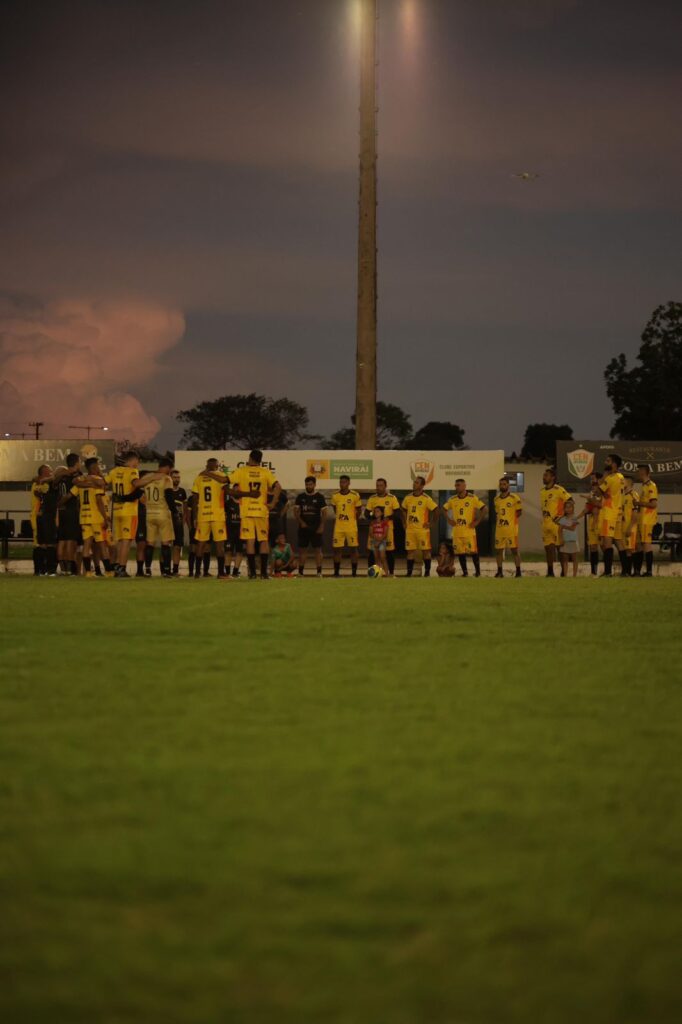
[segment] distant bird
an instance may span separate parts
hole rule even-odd
[[[525,182],[529,182],[536,179],[540,177],[540,174],[538,173],[527,171],[518,173],[511,175]]]

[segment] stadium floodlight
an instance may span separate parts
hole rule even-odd
[[[108,426],[100,425],[68,425],[68,429],[73,430],[85,430],[87,433],[87,439],[90,440],[92,430],[110,431]]]

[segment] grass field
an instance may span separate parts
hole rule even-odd
[[[680,580],[305,580],[268,582],[62,580],[0,579],[2,650],[0,785],[1,966],[0,1017],[9,1024],[319,1024],[665,1024],[682,1019],[681,924]]]

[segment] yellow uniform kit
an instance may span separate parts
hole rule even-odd
[[[425,492],[419,495],[409,494],[403,499],[402,507],[406,514],[406,551],[431,551],[430,513],[438,507],[435,501]]]
[[[395,551],[393,515],[395,511],[399,510],[400,506],[397,498],[392,493],[388,493],[382,496],[375,494],[368,499],[366,504],[367,518],[370,521],[373,517],[374,508],[381,507],[384,511],[384,519],[388,522],[389,530],[388,528],[386,551]]]
[[[623,503],[620,522],[616,537],[619,549],[626,551],[634,551],[636,547],[637,533],[637,514],[635,511],[635,505],[639,499],[636,491],[632,490],[629,492],[625,492],[623,496]]]
[[[508,493],[504,495],[498,494],[494,500],[496,518],[495,541],[495,548],[499,550],[505,548],[518,549],[519,517],[523,502],[517,494]]]
[[[113,531],[115,540],[134,540],[137,531],[138,513],[138,500],[126,502],[113,502]],[[125,466],[113,468],[107,475],[105,481],[111,487],[113,495],[126,496],[132,494],[139,480],[139,469]]]
[[[261,465],[245,465],[230,473],[230,485],[242,492],[252,492],[252,496],[239,498],[241,524],[239,537],[243,540],[254,540],[261,542],[268,540],[269,524],[268,491],[271,491],[277,481],[275,476],[270,469]]]
[[[604,476],[599,486],[603,496],[602,504],[599,516],[598,529],[600,538],[615,538],[621,521],[625,480],[621,472],[615,472]]]
[[[570,497],[569,491],[559,485],[555,484],[549,488],[543,487],[540,493],[540,499],[542,518],[542,534],[543,546],[559,545],[560,540],[560,527],[554,520],[562,516],[566,500]]]
[[[359,543],[357,519],[357,512],[361,507],[361,500],[359,494],[353,490],[349,490],[345,495],[339,491],[332,495],[331,503],[335,511],[335,520],[333,534],[333,548],[341,548],[345,545],[351,548],[357,548]]]
[[[166,496],[168,492],[172,492],[173,485],[169,475],[164,479],[154,481],[143,488],[145,493],[146,523],[146,542],[154,546],[157,540],[163,545],[172,544],[174,537],[174,530],[171,511]]]
[[[637,530],[639,543],[647,545],[651,543],[653,529],[657,522],[658,515],[657,506],[653,508],[640,508],[637,514]],[[639,502],[658,501],[658,489],[653,480],[650,480],[640,485],[639,496]]]
[[[92,486],[80,488],[75,486],[71,488],[71,494],[79,496],[80,500],[79,515],[79,520],[84,541],[91,539],[99,543],[111,543],[111,538],[99,505],[98,498],[104,503],[105,497],[105,491],[103,486]]]
[[[195,479],[192,489],[192,493],[197,495],[196,514],[196,524],[194,535],[196,542],[204,543],[212,539],[216,541],[225,541],[227,535],[226,526],[224,485],[208,477],[200,475]]]
[[[475,526],[473,526],[478,510],[485,507],[484,502],[471,492],[467,492],[463,497],[453,495],[443,506],[446,511],[450,513],[454,523],[452,530],[452,537],[453,549],[456,554],[478,554],[477,541]]]

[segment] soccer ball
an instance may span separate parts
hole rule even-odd
[[[374,565],[370,567],[369,566],[367,574],[369,578],[379,578],[384,576],[384,571],[380,566]]]

